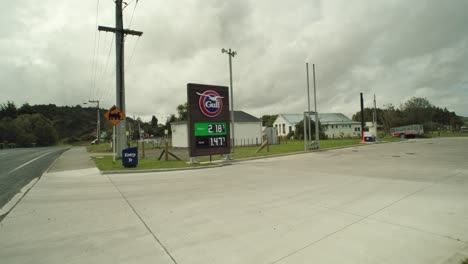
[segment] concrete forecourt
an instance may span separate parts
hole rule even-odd
[[[73,148],[64,153],[55,164],[34,186],[0,223],[0,260],[1,264],[16,263],[176,263],[180,264],[191,263],[289,263],[413,263],[460,263],[468,254],[468,138],[441,138],[437,139],[419,139],[387,144],[377,144],[240,162],[221,167],[184,171],[103,175],[89,161],[89,157],[84,148]]]

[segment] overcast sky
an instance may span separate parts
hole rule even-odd
[[[124,26],[144,32],[142,37],[127,36],[125,45],[127,115],[141,116],[146,121],[154,114],[163,122],[168,115],[176,112],[176,107],[186,101],[186,84],[190,82],[229,86],[228,56],[221,53],[221,48],[231,48],[239,54],[233,58],[234,98],[235,109],[255,115],[302,112],[307,109],[306,62],[316,65],[318,112],[341,112],[349,116],[359,110],[359,93],[364,92],[366,107],[372,107],[372,95],[376,95],[378,108],[390,104],[398,106],[411,97],[424,97],[437,106],[444,107],[468,117],[468,0],[431,1],[413,0],[364,1],[334,0],[290,0],[286,1],[258,0],[200,0],[196,1],[126,0],[129,4],[124,10]],[[0,36],[0,102],[13,101],[19,106],[24,103],[37,104],[76,105],[91,99],[100,99],[102,108],[110,108],[115,102],[115,45],[112,33],[98,32],[95,24],[115,27],[115,6],[112,0],[61,1],[55,0],[16,0],[3,3],[0,13],[2,29]],[[312,68],[310,66],[312,110],[313,106]]]

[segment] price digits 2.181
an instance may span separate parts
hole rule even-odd
[[[211,133],[221,133],[225,132],[225,125],[223,124],[209,124],[208,127],[208,132]]]

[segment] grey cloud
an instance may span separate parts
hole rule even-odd
[[[145,32],[137,42],[136,37],[128,36],[126,42],[127,63],[136,43],[135,53],[126,69],[127,95],[127,108],[129,112],[144,116],[158,114],[161,121],[186,99],[185,83],[194,82],[229,85],[228,56],[220,52],[221,48],[232,48],[239,53],[233,60],[235,106],[256,115],[303,111],[307,107],[306,94],[305,62],[316,63],[319,111],[339,111],[349,115],[359,109],[359,92],[364,92],[368,104],[375,92],[379,106],[390,103],[398,105],[411,96],[425,96],[436,105],[445,106],[459,114],[468,115],[467,100],[468,37],[467,16],[468,2],[461,0],[441,1],[308,1],[302,0],[280,1],[216,1],[139,1],[131,28]],[[95,30],[95,3],[83,1],[67,2],[43,1],[41,5],[32,5],[32,0],[12,1],[14,7],[11,12],[0,11],[0,22],[10,22],[13,28],[0,35],[0,81],[6,86],[0,90],[1,99],[21,102],[28,101],[32,103],[79,104],[89,96],[96,97],[107,104],[113,104],[115,94],[114,87],[115,55],[112,51],[107,71],[103,73],[112,37],[112,33],[99,33],[100,47],[98,51],[96,89],[90,90],[93,85],[92,59]],[[101,1],[99,24],[113,26],[113,3]],[[126,25],[133,11],[133,5],[124,10]],[[24,89],[27,95],[16,93],[18,89]]]

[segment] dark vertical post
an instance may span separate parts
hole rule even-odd
[[[316,87],[315,68],[315,64],[313,64],[313,75],[314,93],[314,97],[315,115],[315,134],[316,134],[315,138],[315,142],[314,146],[317,150],[319,147],[319,119],[317,109],[316,91]]]
[[[306,67],[307,83],[307,92],[308,110],[307,116],[308,120],[308,141],[312,141],[311,128],[310,108],[310,97],[309,80],[309,74],[308,63],[306,63]]]
[[[123,28],[122,5],[122,0],[116,0],[116,27],[115,34],[116,42],[115,40],[116,48],[116,99],[117,107],[124,113],[126,113],[125,102],[124,67],[124,35]],[[120,157],[122,150],[126,147],[127,143],[126,130],[126,121],[124,118],[117,126],[116,132],[117,136],[117,141],[116,147],[117,157]]]
[[[364,119],[364,108],[363,93],[360,93],[360,97],[361,113],[361,140],[364,141],[364,124],[365,126]]]

